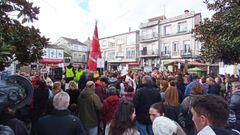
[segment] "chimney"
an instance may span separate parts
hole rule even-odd
[[[131,32],[131,27],[129,27],[129,32]]]
[[[189,13],[189,10],[184,10],[184,13],[187,14]]]

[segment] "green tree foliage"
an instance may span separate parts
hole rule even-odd
[[[204,19],[204,21],[198,26],[193,30],[195,31],[197,40],[201,41],[203,44],[201,52],[203,60],[207,62],[213,62],[217,60],[220,60],[227,64],[231,64],[238,63],[240,62],[240,0],[205,0],[208,9],[213,11],[215,12],[211,19]]]
[[[24,26],[25,22],[31,23],[35,20],[37,20],[37,14],[39,14],[39,8],[33,6],[33,3],[28,2],[25,0],[0,0],[0,71],[4,69],[5,67],[10,65],[13,61],[18,60],[22,64],[27,64],[35,61],[41,58],[42,54],[42,50],[45,45],[48,44],[48,39],[40,35],[40,31],[34,27]]]

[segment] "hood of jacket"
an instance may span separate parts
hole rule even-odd
[[[84,99],[85,98],[87,98],[95,93],[95,90],[94,89],[86,88],[81,92],[80,97]]]
[[[112,95],[114,96],[109,96],[106,100],[110,105],[114,105],[119,104],[120,100],[120,98],[116,95]]]

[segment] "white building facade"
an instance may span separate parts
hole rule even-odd
[[[82,43],[76,39],[72,39],[64,37],[60,37],[56,42],[55,44],[59,46],[64,49],[65,52],[71,55],[71,60],[68,62],[71,62],[75,64],[82,64],[86,65],[87,63],[89,53],[89,49],[88,46]]]
[[[149,21],[140,23],[140,31],[139,50],[139,56],[141,63],[141,67],[149,66],[153,66],[158,67],[160,63],[160,42],[159,44],[160,36],[160,25],[159,25],[161,20],[165,19],[165,17],[163,16],[152,18],[147,20]]]
[[[106,68],[111,70],[112,69],[116,70],[120,70],[124,68],[125,67],[130,68],[135,66],[139,66],[140,62],[138,59],[138,45],[139,31],[132,31],[125,33],[107,37],[101,38],[99,39],[100,47],[102,54],[102,56],[105,62]]]
[[[161,64],[161,68],[164,68],[164,65],[171,62],[188,61],[193,61],[199,58],[201,46],[200,42],[195,40],[194,34],[192,31],[195,27],[196,25],[200,24],[201,20],[201,14],[199,13],[190,12],[186,10],[184,14],[174,17],[166,19],[160,21],[160,47],[161,53],[160,51]]]

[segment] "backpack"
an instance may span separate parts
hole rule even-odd
[[[189,97],[190,102],[187,110],[185,111],[182,110],[182,112],[181,110],[178,116],[178,122],[181,126],[181,127],[185,128],[190,127],[193,125],[192,117],[191,108],[192,100],[191,102],[191,97]]]

